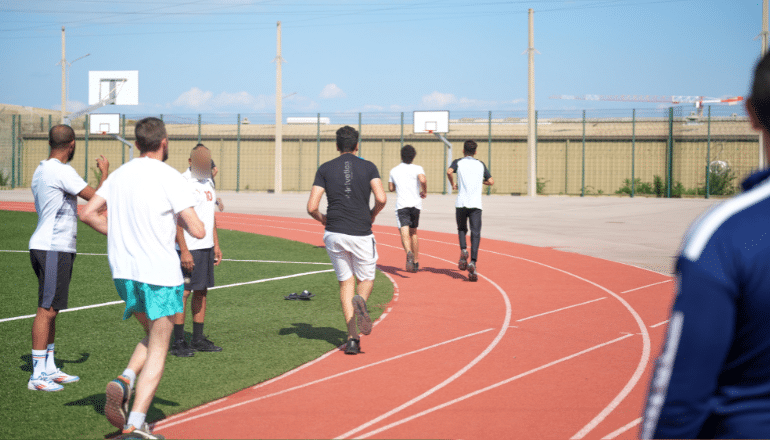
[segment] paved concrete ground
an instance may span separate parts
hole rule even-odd
[[[667,274],[672,272],[674,259],[686,229],[698,215],[720,200],[595,197],[538,197],[490,196],[483,199],[484,206],[482,238],[486,237],[537,246],[544,246],[630,264]],[[307,218],[306,210],[307,194],[281,194],[220,192],[228,212]],[[429,195],[424,202],[420,229],[445,232],[456,230],[453,195]],[[0,201],[34,201],[29,189],[0,191]],[[389,204],[375,222],[380,225],[395,226],[394,206],[395,195],[388,192]]]

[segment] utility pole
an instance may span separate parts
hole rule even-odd
[[[282,191],[282,69],[281,71],[283,59],[281,53],[281,22],[277,21],[277,55],[275,59],[276,65],[276,108],[275,131],[275,151],[274,192],[279,195]]]
[[[528,13],[529,25],[528,64],[528,131],[527,135],[528,143],[528,183],[527,193],[529,197],[537,197],[536,165],[535,112],[535,89],[534,56],[535,52],[534,43],[534,27],[533,9],[529,9]]]
[[[66,71],[67,65],[66,61],[65,28],[66,27],[62,26],[61,43],[62,54],[61,65],[62,70],[61,75],[61,124],[65,124],[66,110]]]

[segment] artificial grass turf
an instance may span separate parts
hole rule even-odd
[[[225,349],[219,353],[198,353],[192,358],[168,357],[165,372],[148,415],[150,422],[216,399],[279,375],[315,358],[343,343],[346,331],[339,304],[338,284],[333,271],[280,280],[215,289],[209,293],[205,332],[213,342]],[[143,332],[134,318],[122,322],[123,304],[118,304],[63,313],[57,317],[56,362],[65,372],[80,376],[80,382],[66,385],[63,391],[52,393],[27,390],[26,383],[31,372],[31,318],[0,322],[0,415],[0,438],[101,438],[115,431],[103,415],[105,385],[122,372]],[[37,283],[26,249],[37,220],[36,214],[0,211],[0,251],[19,250],[23,252],[0,252],[0,319],[34,314],[37,306]],[[69,300],[70,308],[120,300],[113,285],[106,255],[84,255],[106,253],[106,238],[80,223],[78,234],[78,256],[75,260]],[[313,262],[329,263],[325,249],[303,243],[235,231],[219,230],[219,236],[224,258]],[[331,265],[283,264],[224,261],[215,271],[217,286],[330,269]],[[392,283],[378,271],[369,305],[372,319],[379,317],[392,297]],[[310,301],[285,301],[283,295],[308,289],[317,295]],[[191,332],[191,319],[188,311],[186,331]]]

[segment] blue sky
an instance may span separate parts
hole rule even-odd
[[[102,109],[130,114],[265,113],[274,112],[276,35],[276,21],[283,22],[283,89],[285,114],[309,114],[335,112],[410,112],[414,110],[448,109],[454,112],[526,110],[527,72],[527,8],[535,9],[536,105],[539,110],[580,109],[623,109],[660,106],[653,104],[551,100],[548,96],[589,94],[734,96],[747,94],[752,68],[760,52],[761,0],[479,0],[417,1],[395,0],[273,0],[44,0],[0,1],[0,103],[59,109],[60,91],[61,25],[67,28],[67,60],[91,53],[71,66],[68,110],[82,108],[87,99],[88,70],[139,70],[139,106]]]

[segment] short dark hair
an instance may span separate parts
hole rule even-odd
[[[338,150],[344,153],[355,151],[358,144],[358,138],[359,132],[352,127],[348,126],[344,126],[336,131],[336,143]]]
[[[463,147],[464,153],[472,155],[476,153],[477,145],[476,141],[470,140],[466,140]]]
[[[52,127],[49,131],[49,145],[52,150],[65,148],[72,142],[75,140],[75,131],[68,125],[61,124]]]
[[[136,123],[135,132],[137,146],[141,153],[145,153],[158,151],[163,140],[167,138],[167,134],[164,122],[161,119],[153,117],[147,117]]]
[[[412,163],[416,155],[416,149],[411,145],[404,145],[401,150],[401,158],[402,162],[408,164]]]
[[[199,143],[195,145],[195,147],[191,150],[194,151],[198,149],[203,148],[208,149],[203,143]]]
[[[770,53],[762,58],[757,64],[755,69],[750,99],[750,103],[759,122],[766,131],[770,132]]]

